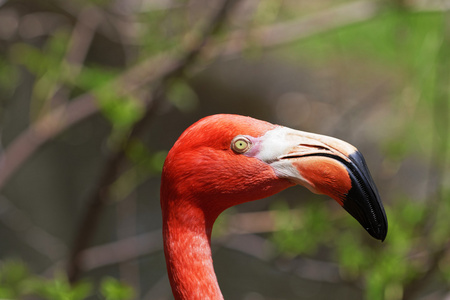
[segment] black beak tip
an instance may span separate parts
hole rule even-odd
[[[379,206],[375,204],[373,208],[377,208],[374,210],[369,210],[367,205],[362,206],[358,205],[355,198],[347,198],[344,207],[365,229],[372,237],[383,242],[386,238],[388,229],[388,225],[386,216],[382,205]]]
[[[384,241],[386,237],[388,229],[388,223],[385,211],[376,187],[363,157],[360,152],[356,152],[349,157],[353,163],[348,164],[347,167],[352,183],[352,187],[347,195],[347,199],[344,202],[344,207],[366,230],[373,238]]]
[[[377,227],[373,228],[366,228],[367,232],[374,238],[381,241],[383,243],[387,235],[387,225],[383,224],[379,224]]]

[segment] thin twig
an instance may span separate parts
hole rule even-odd
[[[25,212],[16,207],[13,203],[3,196],[0,196],[0,222],[4,224],[7,228],[19,234],[15,235],[28,246],[33,249],[38,253],[53,261],[61,258],[68,250],[63,241],[40,227],[35,225]]]
[[[132,193],[123,200],[118,202],[115,208],[116,212],[117,225],[117,238],[121,239],[133,236],[138,232],[136,227],[137,223],[137,201],[136,193]],[[128,283],[135,291],[135,297],[139,299],[140,297],[140,277],[139,264],[136,258],[131,258],[131,260],[118,264],[119,274],[120,280]],[[128,245],[127,249],[135,249],[140,246],[133,242]]]
[[[91,94],[85,94],[74,99],[68,103],[59,106],[48,113],[29,127],[10,143],[0,157],[0,190],[20,166],[46,142],[53,138],[66,129],[82,120],[83,120],[97,112],[98,109]]]
[[[224,43],[214,44],[206,51],[211,57],[226,56],[232,56],[241,53],[249,47],[249,43],[264,48],[271,48],[333,30],[354,24],[367,21],[375,17],[379,14],[382,1],[361,0],[344,4],[304,17],[297,19],[264,26],[250,30],[238,30],[230,34],[228,39]]]
[[[59,135],[60,133],[81,121],[99,112],[99,108],[96,103],[94,94],[86,93],[72,99],[69,103],[60,104],[31,125],[12,141],[0,156],[0,191],[11,177],[27,159],[39,149],[43,144]],[[145,84],[156,80],[173,68],[174,62],[166,56],[157,56],[149,59],[137,66],[126,72],[115,80],[112,86],[118,86],[122,94],[132,93],[138,88]]]
[[[71,71],[70,76],[75,79],[80,73],[82,71],[83,65],[89,49],[92,43],[96,30],[100,23],[99,12],[93,6],[89,6],[83,9],[82,9],[78,16],[76,25],[74,27],[70,39],[68,48],[64,59],[67,64],[71,66]],[[68,100],[70,93],[70,88],[63,83],[59,82],[52,97],[48,103],[53,107],[64,103]]]
[[[80,253],[83,267],[83,271],[87,271],[106,266],[113,265],[131,260],[153,252],[162,250],[162,238],[160,230],[153,231],[106,244],[89,248]]]
[[[161,78],[150,97],[151,99],[144,115],[140,120],[136,122],[114,153],[112,153],[106,163],[105,168],[92,196],[88,199],[88,207],[86,212],[81,221],[80,226],[76,232],[72,250],[69,258],[67,271],[70,282],[76,282],[79,277],[82,268],[81,263],[81,253],[86,247],[91,239],[92,235],[97,227],[101,213],[109,198],[109,187],[116,178],[120,167],[125,157],[126,148],[130,141],[138,137],[156,112],[164,98],[165,91],[173,78],[179,77],[183,76],[183,72],[197,59],[202,49],[209,39],[221,26],[225,20],[226,15],[234,1],[225,0],[217,12],[212,18],[204,33],[198,42],[170,69]]]
[[[262,241],[268,241],[256,234],[261,233],[266,233],[278,230],[275,220],[277,211],[265,211],[238,213],[231,215],[227,221],[230,225],[220,238],[214,238],[214,244],[230,248],[236,249],[244,253],[248,253],[251,255],[260,259],[264,259]],[[158,251],[162,251],[162,236],[160,230],[153,231],[118,240],[113,242],[89,248],[85,250],[81,253],[81,258],[83,262],[83,270],[87,271],[106,266],[125,262]],[[247,247],[241,243],[243,239],[250,239],[256,243],[262,242],[258,247]],[[291,209],[290,213],[297,214],[301,212],[296,209]]]

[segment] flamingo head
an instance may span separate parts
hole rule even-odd
[[[180,137],[168,154],[164,165],[163,172],[161,205],[164,213],[170,205],[169,201],[188,201],[177,205],[189,204],[199,208],[213,220],[225,209],[234,205],[263,198],[274,194],[292,185],[302,185],[314,193],[327,195],[334,199],[346,210],[376,239],[384,240],[387,233],[387,218],[376,187],[361,153],[353,146],[336,138],[304,132],[246,117],[235,115],[214,115],[202,119],[187,129]]]

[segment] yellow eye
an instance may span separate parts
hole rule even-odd
[[[245,137],[241,136],[238,136],[234,138],[231,144],[231,148],[236,152],[239,153],[243,153],[249,150],[251,146],[251,143],[249,139]]]

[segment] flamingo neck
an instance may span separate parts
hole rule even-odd
[[[163,214],[163,228],[164,248],[168,273],[173,293],[176,300],[186,300],[223,299],[214,270],[210,246],[212,226],[215,218],[207,218],[203,210],[191,204],[178,201],[170,201]]]

